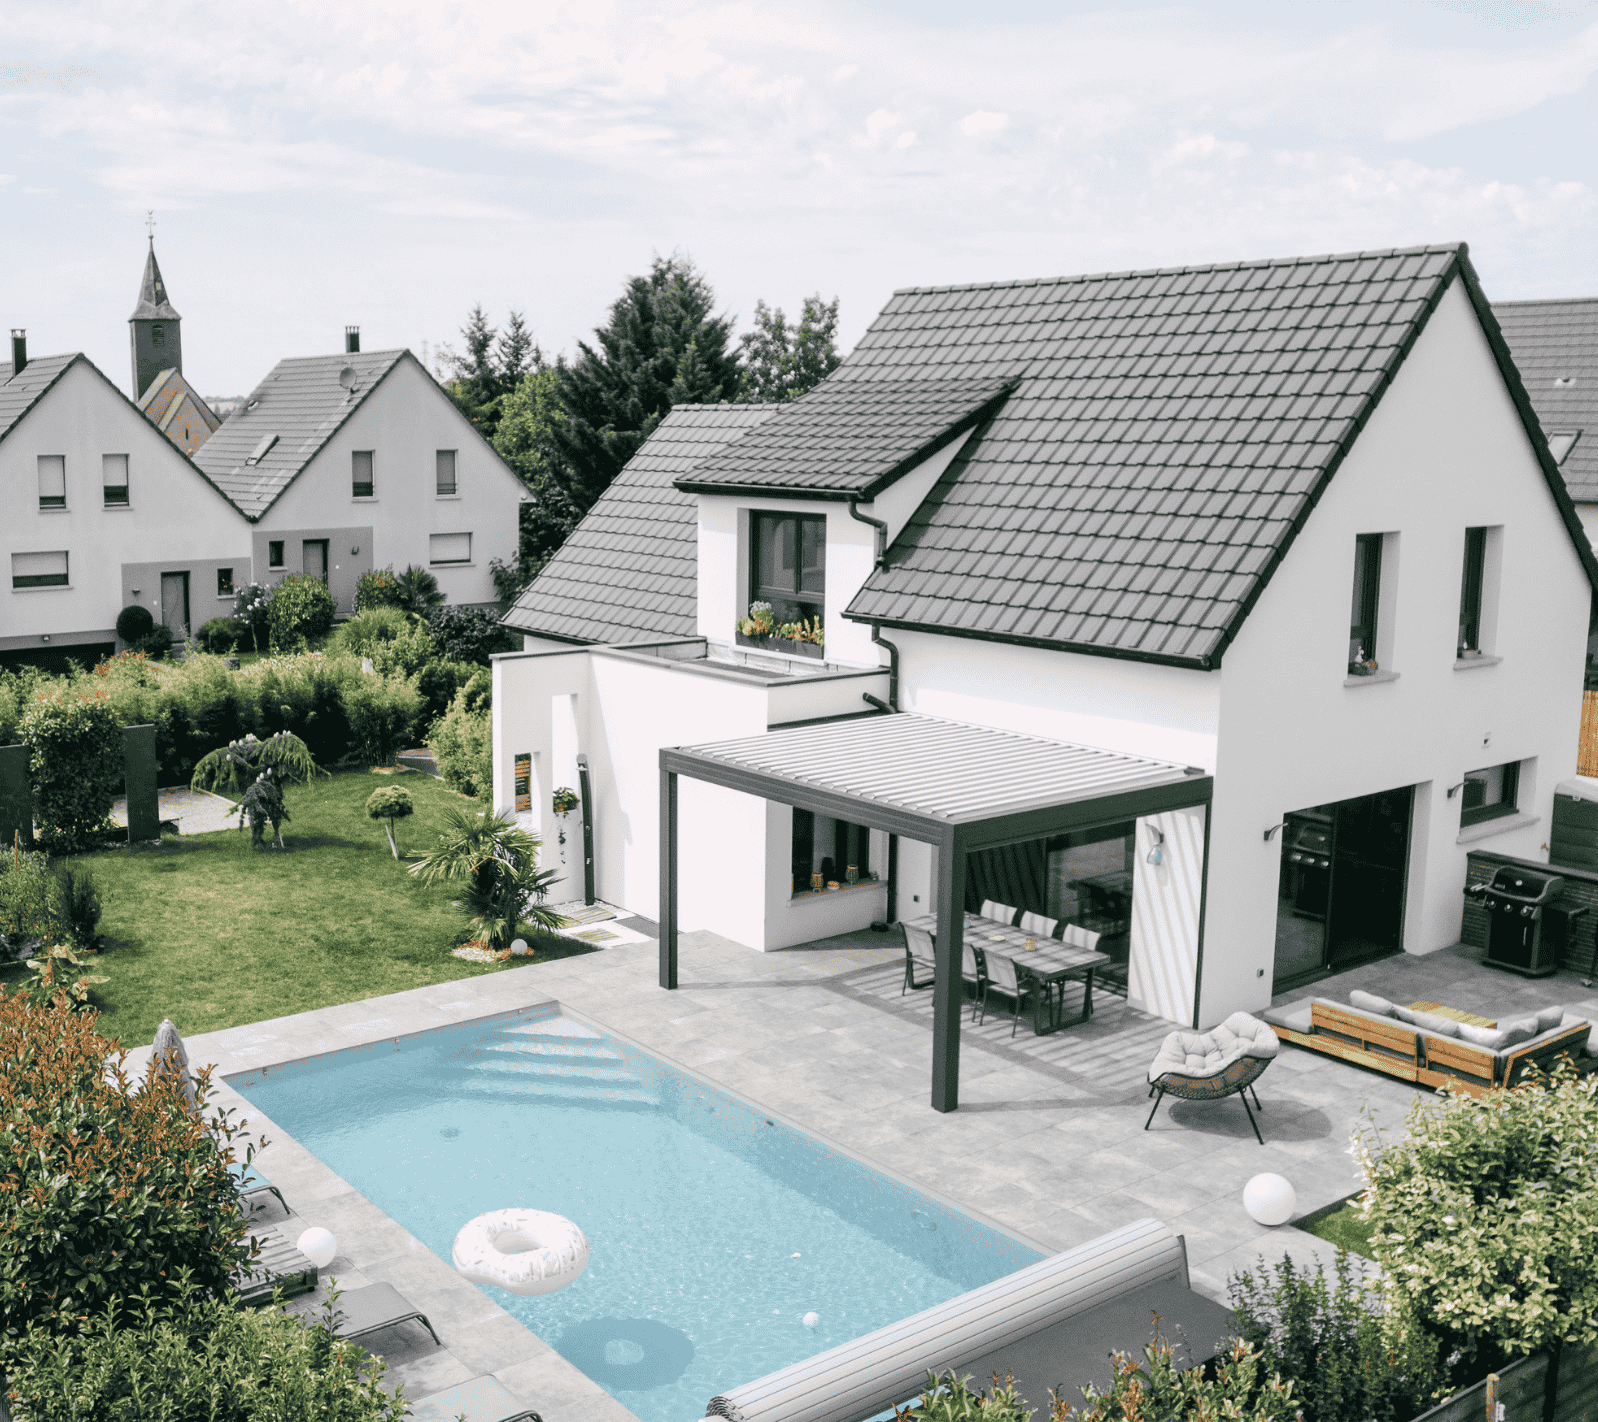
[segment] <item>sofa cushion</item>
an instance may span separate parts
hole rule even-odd
[[[1564,1008],[1560,1006],[1541,1008],[1535,1015],[1536,1027],[1539,1034],[1547,1031],[1559,1025],[1566,1014]]]
[[[1508,1032],[1499,1028],[1486,1028],[1468,1024],[1459,1024],[1458,1035],[1463,1041],[1495,1052],[1504,1049],[1509,1043]]]
[[[1535,1017],[1523,1017],[1500,1023],[1500,1029],[1506,1033],[1506,1048],[1526,1042],[1539,1033]]]
[[[1349,995],[1349,1005],[1367,1012],[1382,1016],[1393,1017],[1395,1010],[1394,1004],[1385,998],[1359,990],[1352,990]]]
[[[1570,1015],[1566,1015],[1560,1024],[1562,1029],[1573,1027],[1579,1025],[1588,1025],[1591,1029],[1582,1049],[1585,1055],[1592,1056],[1598,1056],[1598,1025],[1592,1024],[1588,1019]]]
[[[1458,1038],[1460,1024],[1452,1019],[1421,1011],[1395,1006],[1393,1015],[1399,1020],[1417,1027],[1431,1034]]]

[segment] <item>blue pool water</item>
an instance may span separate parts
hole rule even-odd
[[[484,1291],[646,1422],[698,1422],[710,1397],[1038,1261],[1040,1254],[634,1048],[551,1009],[495,1019],[230,1078],[245,1097],[448,1262],[455,1232],[476,1214],[514,1206],[554,1211],[578,1222],[590,1242],[590,1265],[577,1282],[541,1299]]]

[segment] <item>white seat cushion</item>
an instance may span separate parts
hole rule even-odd
[[[1181,1030],[1174,1031],[1166,1037],[1148,1073],[1150,1084],[1168,1073],[1199,1079],[1215,1076],[1243,1056],[1273,1059],[1279,1051],[1279,1039],[1267,1024],[1245,1013],[1233,1014],[1217,1027],[1205,1033]]]

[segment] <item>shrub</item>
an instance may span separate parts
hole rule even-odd
[[[951,1372],[945,1375],[929,1374],[927,1386],[919,1400],[902,1412],[895,1411],[895,1418],[908,1422],[1028,1422],[1033,1415],[1032,1410],[1024,1406],[1011,1383],[995,1384],[992,1390],[970,1391],[969,1376],[961,1377]]]
[[[1598,1338],[1598,1077],[1581,1078],[1565,1063],[1547,1084],[1492,1092],[1479,1100],[1462,1093],[1415,1101],[1406,1119],[1406,1136],[1386,1143],[1372,1130],[1355,1138],[1355,1153],[1366,1180],[1363,1216],[1373,1225],[1372,1248],[1397,1302],[1467,1357],[1488,1362]]]
[[[394,858],[399,859],[394,833],[394,824],[397,819],[411,816],[414,812],[414,803],[408,791],[400,786],[383,786],[373,791],[366,802],[366,813],[370,818],[386,820],[385,828]]]
[[[329,651],[343,652],[356,657],[371,657],[379,645],[390,643],[410,633],[413,625],[403,612],[393,606],[381,605],[361,612],[341,625],[335,633],[329,645]]]
[[[147,659],[162,660],[167,656],[174,644],[175,638],[171,629],[166,624],[159,624],[146,634],[129,644],[128,651],[143,654]]]
[[[329,773],[318,766],[302,739],[287,732],[281,732],[262,741],[251,735],[212,752],[198,763],[190,780],[190,788],[230,796],[241,795],[265,770],[270,769],[281,784],[305,783],[315,778],[327,778]]]
[[[479,677],[475,677],[456,694],[450,707],[432,729],[430,744],[437,758],[440,774],[450,788],[470,796],[488,796],[492,783],[492,745],[490,712],[483,706]]]
[[[184,1274],[199,1288],[224,1292],[235,1269],[251,1256],[234,1177],[228,1169],[238,1128],[227,1110],[204,1111],[211,1092],[209,1067],[201,1071],[195,1084],[199,1107],[191,1113],[180,1090],[151,1063],[135,1092],[125,1070],[125,1055],[97,1031],[97,1014],[73,1012],[64,993],[45,1006],[0,991],[0,1140],[0,1239],[0,1339],[14,1340],[31,1328],[44,1334],[71,1334],[102,1315],[115,1327],[146,1307],[165,1308],[181,1302]]]
[[[467,881],[459,902],[472,914],[469,942],[500,950],[506,949],[524,920],[546,930],[560,929],[565,920],[543,903],[549,887],[559,876],[559,871],[538,869],[539,840],[504,815],[453,809],[446,814],[445,828],[435,848],[410,867],[410,872],[425,882],[461,877]]]
[[[30,975],[17,986],[18,999],[42,1007],[54,1005],[68,1011],[91,1011],[98,1005],[93,1001],[92,985],[108,982],[106,977],[90,975],[83,971],[87,965],[70,948],[58,944],[38,949],[37,955],[26,960]]]
[[[246,626],[240,619],[233,617],[212,618],[200,627],[197,639],[200,650],[213,655],[228,655],[233,653],[248,630]]]
[[[1346,1252],[1340,1251],[1331,1275],[1318,1262],[1313,1272],[1299,1270],[1288,1256],[1269,1269],[1262,1260],[1257,1274],[1247,1269],[1229,1281],[1236,1335],[1259,1351],[1265,1367],[1290,1381],[1305,1422],[1409,1422],[1448,1392],[1448,1379],[1437,1338],[1411,1319],[1387,1307],[1385,1296],[1368,1291]]]
[[[435,577],[425,569],[416,565],[409,565],[396,579],[397,595],[397,605],[413,615],[425,619],[432,609],[442,604],[445,600]]]
[[[55,937],[61,918],[61,881],[50,869],[48,857],[45,853],[8,851],[0,854],[0,936],[11,956],[33,948]]]
[[[269,628],[268,612],[272,595],[271,590],[259,584],[251,583],[239,589],[235,596],[234,616],[250,634],[252,650],[258,652],[266,640]]]
[[[265,769],[246,791],[240,803],[241,812],[248,818],[250,824],[252,849],[263,848],[265,828],[269,823],[278,848],[284,848],[280,825],[291,818],[286,808],[282,787],[270,769]]]
[[[413,683],[398,677],[365,676],[345,690],[343,705],[356,748],[369,765],[391,766],[398,752],[410,741],[420,706],[420,699]]]
[[[429,618],[429,627],[443,655],[452,660],[488,666],[491,654],[512,651],[512,634],[500,625],[496,616],[479,608],[466,606],[444,606],[434,609]]]
[[[56,871],[59,893],[58,936],[64,938],[71,947],[80,951],[99,951],[104,945],[99,930],[103,907],[98,886],[90,870],[83,864],[67,863]]]
[[[303,575],[289,575],[273,590],[267,609],[267,620],[272,648],[277,651],[299,649],[324,636],[332,627],[335,609],[328,587],[320,578]]]
[[[355,603],[358,613],[379,608],[399,606],[401,599],[400,587],[391,567],[382,569],[374,569],[362,574],[357,583]]]
[[[21,741],[29,747],[35,813],[41,828],[40,838],[43,849],[55,855],[78,853],[90,847],[97,832],[109,824],[109,812],[123,776],[123,746],[119,720],[108,699],[92,695],[58,694],[30,703],[21,720]]]
[[[335,1293],[320,1320],[306,1320],[275,1308],[240,1309],[223,1300],[206,1298],[185,1280],[175,1304],[165,1310],[133,1303],[120,1320],[109,1312],[97,1314],[76,1337],[30,1333],[13,1352],[10,1399],[16,1422],[172,1422],[192,1418],[218,1422],[381,1422],[410,1415],[400,1390],[391,1399],[380,1385],[387,1363],[352,1343],[338,1340],[332,1330]]]
[[[1180,1370],[1175,1363],[1173,1346],[1157,1333],[1144,1352],[1145,1364],[1134,1363],[1129,1354],[1113,1353],[1113,1380],[1109,1393],[1100,1393],[1090,1385],[1081,1389],[1085,1404],[1079,1409],[1067,1408],[1057,1391],[1051,1410],[1051,1422],[1187,1422],[1217,1422],[1223,1418],[1239,1422],[1295,1422],[1299,1408],[1292,1384],[1269,1372],[1258,1352],[1238,1338],[1209,1367]]]
[[[434,660],[426,663],[415,673],[417,689],[421,700],[417,724],[421,730],[429,728],[446,712],[460,689],[470,682],[479,669],[471,664],[447,660]]]
[[[116,635],[125,643],[133,644],[150,633],[155,625],[154,617],[148,609],[139,604],[133,604],[124,607],[118,614],[115,624]]]

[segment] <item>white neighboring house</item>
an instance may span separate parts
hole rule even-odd
[[[357,580],[373,567],[419,565],[433,574],[451,604],[492,605],[497,601],[489,567],[491,558],[515,559],[525,486],[408,350],[358,351],[282,360],[195,454],[196,465],[225,492],[249,522],[254,580],[271,586],[289,574],[310,574],[326,579],[340,614],[353,613]]]
[[[791,406],[675,410],[505,620],[544,647],[495,660],[495,803],[546,827],[552,789],[574,784],[579,753],[591,768],[598,896],[653,917],[661,901],[661,750],[778,735],[804,724],[851,717],[868,737],[881,707],[1168,763],[1208,789],[1209,805],[1117,819],[969,855],[966,906],[989,897],[1100,931],[1135,1006],[1200,1028],[1268,1005],[1273,992],[1390,952],[1426,953],[1458,941],[1469,847],[1541,859],[1555,786],[1575,771],[1587,606],[1598,568],[1463,244],[1409,250],[898,292],[836,374]],[[679,778],[678,921],[766,951],[929,910],[937,866],[926,845],[901,837],[890,889],[888,836],[685,775]],[[754,646],[734,628],[756,600],[775,603],[778,621],[820,618],[825,645]],[[868,882],[813,894],[806,871],[842,881],[846,862]]]
[[[0,508],[4,509],[6,600],[0,622],[0,660],[29,660],[55,653],[90,662],[115,650],[115,621],[124,604],[138,601],[176,629],[232,612],[234,579],[249,580],[249,527],[229,501],[151,421],[83,353],[28,359],[24,333],[15,332],[12,364],[0,366]]]

